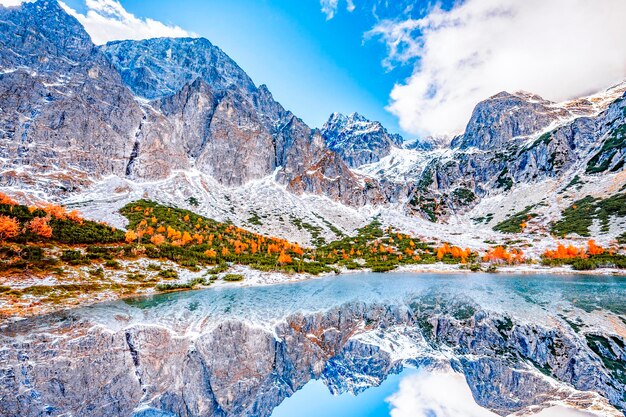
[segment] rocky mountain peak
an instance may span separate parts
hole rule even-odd
[[[0,6],[0,42],[5,50],[15,52],[11,54],[5,53],[1,56],[2,65],[9,68],[21,66],[26,67],[36,65],[42,70],[47,71],[74,66],[79,62],[88,58],[94,47],[90,37],[78,21],[63,10],[56,0],[41,0],[31,3],[24,3],[16,7],[6,7]]]
[[[372,121],[356,112],[347,116],[340,113],[333,113],[322,127],[321,132],[328,147],[339,154],[347,165],[356,167],[377,161],[389,154],[390,150],[401,145],[403,140],[401,136],[396,134],[391,134],[377,121]]]
[[[155,38],[137,41],[131,40],[110,42],[100,48],[121,74],[124,81],[134,94],[149,99],[156,99],[176,93],[188,82],[201,78],[216,91],[224,90],[233,86],[247,93],[255,92],[256,88],[253,82],[241,68],[219,48],[204,38]]]
[[[537,95],[523,92],[512,93],[501,92],[477,104],[473,112],[464,134],[452,143],[456,146],[463,148],[476,147],[482,150],[491,150],[506,147],[511,139],[531,135],[545,128],[560,119],[564,119],[571,116],[570,112],[563,108],[555,105]]]

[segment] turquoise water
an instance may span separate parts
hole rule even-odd
[[[164,294],[105,303],[79,309],[74,312],[95,322],[101,321],[114,328],[116,323],[123,327],[136,322],[161,323],[175,329],[191,329],[200,322],[204,324],[229,318],[245,320],[270,325],[293,313],[322,311],[349,302],[400,304],[419,298],[441,304],[448,300],[460,300],[472,302],[485,309],[507,313],[521,319],[536,320],[548,314],[576,312],[583,313],[602,310],[616,314],[626,320],[626,276],[605,276],[534,274],[523,275],[467,274],[357,273],[278,285],[241,287],[220,286],[203,290]]]
[[[38,331],[48,333],[56,326],[71,328],[74,323],[100,324],[114,331],[143,323],[161,325],[177,334],[194,337],[229,319],[247,322],[273,331],[277,323],[296,313],[313,314],[353,302],[390,305],[405,305],[415,303],[439,309],[457,316],[471,314],[475,308],[507,314],[517,322],[551,323],[567,321],[572,327],[592,326],[610,333],[614,331],[616,323],[626,324],[626,276],[558,275],[545,274],[513,275],[459,273],[452,274],[357,273],[279,285],[239,287],[222,285],[203,290],[155,295],[98,304],[48,316],[25,320],[24,326],[17,325],[14,331],[28,335]],[[494,413],[477,405],[463,376],[449,369],[403,368],[402,373],[388,375],[383,381],[366,379],[370,374],[363,375],[365,386],[371,386],[358,394],[344,393],[332,395],[323,379],[308,382],[274,410],[272,417],[496,417]],[[564,417],[587,415],[560,409],[540,417]]]

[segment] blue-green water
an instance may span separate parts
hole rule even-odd
[[[318,335],[306,332],[323,322],[329,335],[328,349],[337,335],[348,336],[351,342],[366,333],[368,338],[363,345],[335,351],[315,366],[282,358],[281,366],[295,367],[287,375],[290,382],[301,381],[303,385],[291,385],[271,372],[253,376],[286,390],[285,400],[272,411],[272,417],[496,417],[493,412],[478,405],[472,392],[481,381],[468,382],[458,368],[462,362],[453,351],[457,343],[470,352],[465,372],[479,372],[475,360],[483,355],[481,342],[489,346],[491,368],[506,381],[507,367],[517,365],[499,362],[498,333],[483,337],[480,328],[474,327],[476,340],[453,339],[453,345],[431,345],[424,335],[430,322],[413,321],[410,328],[386,331],[386,322],[381,320],[373,330],[368,328],[369,316],[339,333],[336,326],[345,312],[359,311],[359,307],[347,303],[371,304],[371,311],[388,311],[390,319],[396,311],[416,312],[427,311],[431,318],[449,317],[460,332],[479,317],[487,317],[481,310],[498,313],[532,331],[521,339],[519,346],[539,344],[549,336],[560,342],[558,335],[551,335],[552,329],[568,335],[570,342],[587,352],[584,356],[561,356],[552,361],[552,365],[564,370],[567,360],[584,360],[587,367],[576,370],[576,378],[592,372],[614,372],[609,376],[618,382],[622,376],[619,360],[605,354],[601,359],[593,356],[607,348],[608,338],[592,352],[586,334],[612,335],[615,346],[624,346],[614,335],[626,333],[626,276],[612,276],[532,274],[524,275],[472,274],[358,273],[271,286],[243,286],[220,285],[204,290],[173,293],[108,302],[41,317],[30,318],[7,328],[12,343],[23,339],[30,348],[29,338],[42,333],[46,341],[58,326],[59,343],[71,333],[79,341],[94,327],[104,329],[107,341],[110,334],[123,334],[121,350],[129,349],[134,359],[142,354],[140,373],[145,367],[157,366],[146,375],[160,382],[160,363],[151,363],[150,343],[142,344],[142,328],[163,329],[158,339],[180,354],[177,363],[167,363],[175,369],[186,364],[189,352],[196,352],[196,343],[211,345],[213,334],[228,346],[248,343],[244,359],[253,359],[245,369],[264,369],[262,360],[277,360],[273,354],[255,359],[255,344],[247,339],[257,337],[262,342],[268,334],[288,336],[291,344],[280,345],[293,354],[302,351],[304,359],[314,358],[307,349],[317,350]],[[557,408],[542,412],[541,417],[589,416],[591,414]],[[219,327],[226,320],[235,320],[245,329],[263,327],[259,333],[231,333],[230,327]],[[216,371],[222,392],[238,381],[229,381],[220,366],[228,361],[222,357]],[[616,404],[621,404],[621,392],[612,392],[610,382],[595,384]],[[498,404],[500,381],[481,389],[495,389],[483,395],[482,400]],[[300,334],[284,324],[298,322],[300,312],[312,325]],[[542,362],[536,370],[524,355],[523,362],[542,378],[548,372]],[[175,371],[162,374],[167,386],[174,381],[183,383]],[[386,353],[378,355],[376,349],[384,347],[393,358],[393,367],[385,368]],[[521,387],[522,391],[541,388],[541,384],[527,380]],[[258,399],[251,394],[246,400],[263,402],[266,391],[262,391]],[[44,352],[45,370],[55,361]],[[549,348],[545,348],[537,358],[549,358]],[[187,350],[174,348],[178,342],[189,345]],[[344,305],[326,316],[320,313]],[[513,386],[509,388],[511,396],[518,396]],[[68,366],[63,362],[58,369],[66,371]],[[511,354],[519,350],[508,345]],[[173,343],[170,335],[180,336]]]
[[[357,273],[278,285],[241,287],[220,286],[203,290],[165,294],[100,304],[78,310],[95,321],[103,320],[109,323],[113,317],[123,325],[136,321],[166,324],[174,328],[178,326],[186,327],[199,321],[207,322],[229,318],[241,319],[264,323],[272,323],[296,312],[318,312],[349,302],[356,301],[370,303],[405,303],[417,297],[426,297],[436,302],[454,299],[470,300],[485,309],[508,313],[522,319],[536,320],[547,314],[567,313],[573,310],[584,312],[603,310],[622,317],[626,316],[626,276],[563,275],[543,274],[511,275],[489,274],[465,274]]]

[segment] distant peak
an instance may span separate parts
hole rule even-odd
[[[57,0],[39,0],[35,2],[34,1],[35,6],[45,9],[50,9],[54,10],[55,9],[62,10],[61,6]],[[27,3],[31,3],[26,1],[21,4]]]
[[[326,123],[325,122],[325,126],[334,125],[338,123],[344,123],[347,121],[347,117],[343,114],[339,112],[333,112],[329,117]]]
[[[357,112],[354,112],[349,115],[349,118],[354,119],[365,119],[364,117]]]
[[[506,91],[502,91],[488,98],[488,100],[501,99],[512,99],[510,98],[519,99],[523,99],[521,100],[532,102],[548,103],[550,102],[537,94],[523,90],[519,90],[512,93]]]
[[[505,98],[513,96],[514,95],[506,91],[502,91],[488,98],[490,99],[494,99]]]

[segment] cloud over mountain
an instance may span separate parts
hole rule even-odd
[[[172,26],[150,18],[140,18],[125,10],[118,0],[86,0],[87,13],[81,14],[64,3],[59,2],[67,12],[77,18],[87,31],[95,44],[103,44],[109,41],[131,39],[135,40],[159,37],[195,37],[195,35],[177,26]]]
[[[388,109],[400,119],[401,126],[407,131],[422,135],[461,132],[468,121],[474,105],[479,101],[503,90],[514,91],[523,90],[532,91],[552,100],[564,100],[598,90],[626,76],[626,26],[622,23],[626,12],[626,2],[619,0],[529,0],[522,2],[511,0],[468,0],[449,10],[435,7],[422,18],[410,18],[388,19],[380,21],[365,37],[382,39],[389,52],[383,63],[389,67],[405,64],[414,65],[413,75],[395,86],[390,94],[391,102]]]

